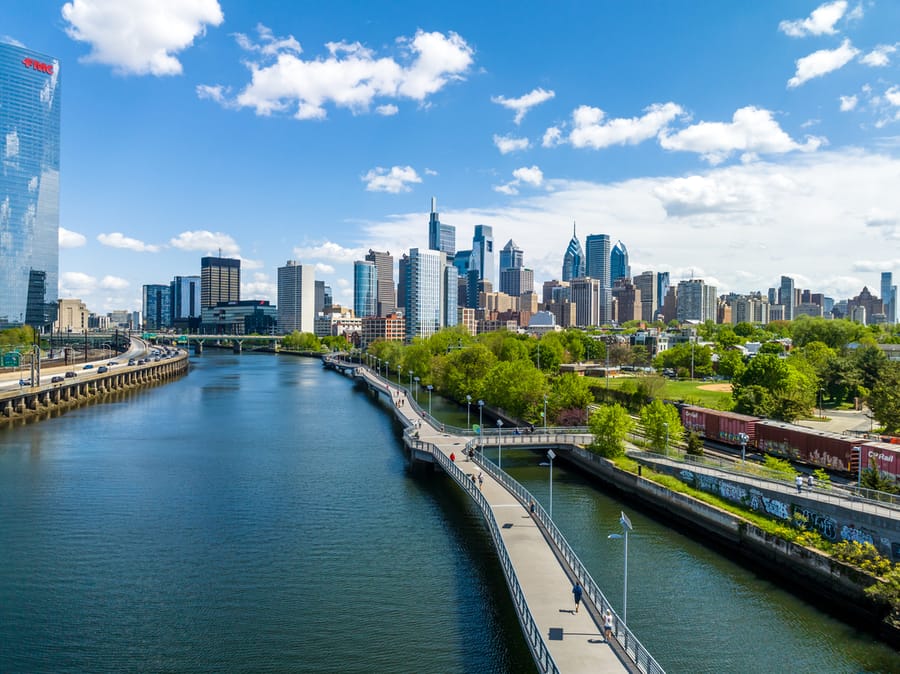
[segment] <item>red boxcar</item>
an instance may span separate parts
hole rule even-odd
[[[756,446],[760,451],[834,470],[849,471],[852,448],[861,446],[864,441],[858,438],[796,426],[782,422],[767,420],[759,420],[756,424]]]
[[[755,436],[755,426],[758,420],[756,417],[736,413],[691,406],[684,406],[681,410],[682,424],[687,431],[696,431],[700,436],[709,440],[737,446],[741,445],[740,434],[745,434],[749,437],[748,445],[753,447]]]
[[[883,476],[896,481],[900,480],[900,451],[897,444],[878,442],[866,442],[860,445],[862,453],[862,461],[861,468],[866,469],[874,466]]]

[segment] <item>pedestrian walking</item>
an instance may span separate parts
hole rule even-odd
[[[455,462],[455,453],[451,452],[450,456],[449,457],[452,462]]]
[[[815,481],[814,477],[811,473],[807,479],[808,490],[812,490],[815,485]]]
[[[535,504],[534,500],[531,500],[529,508],[531,515],[534,516],[535,514]]]
[[[796,486],[798,494],[802,492],[802,488],[803,480],[801,476],[797,475],[795,479]]]
[[[611,611],[607,608],[604,619],[604,633],[606,641],[609,642],[611,638],[613,625],[613,619]]]
[[[577,581],[573,587],[572,591],[574,599],[575,605],[575,613],[578,613],[581,600],[583,593],[583,589]]]
[[[484,481],[482,472],[479,472],[478,477],[478,482],[480,491],[483,487],[483,481]]]

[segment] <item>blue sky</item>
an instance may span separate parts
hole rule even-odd
[[[372,247],[398,255],[412,246],[426,247],[429,200],[436,195],[442,221],[457,226],[457,248],[469,248],[474,224],[492,224],[498,249],[512,237],[522,248],[538,284],[558,276],[574,220],[579,237],[603,232],[626,243],[633,271],[670,271],[672,280],[700,276],[723,292],[765,290],[787,273],[801,286],[841,298],[878,286],[880,271],[900,272],[900,2],[566,2],[546,3],[290,2],[210,0],[34,0],[0,5],[1,37],[61,60],[62,113],[60,297],[81,297],[94,312],[140,308],[141,286],[199,272],[199,257],[218,252],[243,259],[243,297],[276,300],[276,270],[290,258],[314,265],[342,304],[352,305],[352,263]]]

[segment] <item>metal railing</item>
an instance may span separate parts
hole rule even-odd
[[[555,663],[544,639],[542,631],[535,621],[527,602],[505,545],[502,539],[499,527],[488,502],[476,484],[462,470],[434,445],[412,437],[410,430],[406,429],[404,433],[404,439],[409,446],[417,450],[429,452],[441,466],[474,500],[481,510],[489,529],[497,550],[499,559],[514,603],[519,621],[534,659],[540,671],[558,674],[559,670]],[[468,451],[471,442],[465,447]]]
[[[620,645],[639,670],[648,674],[660,674],[665,672],[645,647],[622,621],[590,574],[546,511],[523,486],[491,462],[482,460],[478,457],[478,464],[520,501],[524,505],[535,502],[535,515],[544,527],[562,557],[573,571],[583,589],[603,616],[607,609],[614,615],[614,626],[613,633]]]

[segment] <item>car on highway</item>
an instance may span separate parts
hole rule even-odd
[[[29,378],[26,379],[20,379],[19,381],[19,385],[22,386],[31,386],[33,381]]]
[[[129,359],[128,363],[126,363],[130,366],[134,366],[136,363],[135,359]]]
[[[69,371],[65,373],[65,378],[73,378],[77,377],[77,373],[73,371]]]
[[[86,370],[91,369],[93,369],[93,364],[85,364],[82,369]]]
[[[104,373],[108,372],[109,368],[106,366],[100,366],[97,370],[97,372],[101,374]]]
[[[60,375],[56,375],[51,378],[51,382],[54,383],[64,382],[65,377]]]

